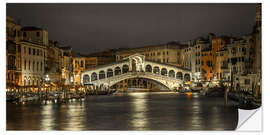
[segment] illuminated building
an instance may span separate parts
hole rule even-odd
[[[64,82],[64,85],[71,85],[73,80],[73,66],[72,62],[73,64],[72,48],[67,46],[65,47],[60,47],[61,50],[63,50],[63,54],[62,69],[62,77],[60,78],[64,79],[61,81]]]
[[[85,58],[83,57],[73,57],[73,64],[72,62],[73,66],[74,82],[75,85],[80,85],[80,79],[81,81],[80,75],[81,77],[81,72],[85,70]]]
[[[64,85],[64,81],[70,78],[62,78],[62,71],[64,67],[63,63],[64,61],[64,50],[63,50],[59,47],[59,43],[56,41],[49,40],[49,45],[47,49],[48,53],[48,75],[49,73],[51,83],[55,86],[61,87],[59,86]]]
[[[24,27],[21,29],[22,37],[22,38],[20,42],[21,48],[21,53],[22,71],[22,75],[23,83],[21,83],[25,86],[31,86],[36,87],[39,85],[41,78],[43,78],[45,73],[47,69],[47,56],[48,38],[48,34],[47,30],[35,27]]]
[[[33,27],[25,27],[21,28],[21,26],[14,23],[13,19],[7,16],[7,33],[6,31],[7,37],[7,85],[11,81],[13,85],[24,86],[36,86],[39,84],[40,80],[43,76],[45,71],[47,53],[48,37],[48,32],[44,29]]]
[[[204,48],[201,53],[201,72],[203,80],[207,80],[209,81],[213,74],[213,63],[212,65],[213,59],[212,52],[211,48]]]
[[[198,81],[202,80],[203,77],[201,72],[202,72],[201,66],[201,62],[202,50],[206,49],[204,48],[209,48],[210,45],[209,40],[210,39],[198,38],[199,39],[195,40],[195,45],[194,43],[193,50],[195,50],[191,53],[193,54],[191,65],[192,65],[191,67],[194,78],[194,81]],[[213,34],[209,34],[209,38],[211,39],[211,36],[215,36]]]
[[[6,81],[7,87],[19,86],[22,84],[21,67],[21,47],[19,43],[20,39],[20,32],[21,26],[15,23],[13,18],[7,16],[6,21],[6,62]]]
[[[178,56],[182,55],[181,52],[181,48],[185,47],[185,45],[182,45],[176,42],[171,42],[171,43],[160,45],[144,46],[146,47],[134,48],[117,51],[115,55],[116,55],[116,61],[118,61],[122,60],[122,59],[134,54],[137,53],[141,54],[145,56],[145,59],[150,60],[157,62],[164,63],[176,66],[182,67],[182,61],[180,61],[180,57]]]
[[[229,43],[230,39],[230,37],[225,36],[221,36],[219,37],[214,37],[212,40],[212,60],[213,74],[211,75],[214,75],[210,77],[214,78],[212,77],[218,78],[217,69],[218,71],[217,66],[217,52],[224,50],[225,46]]]

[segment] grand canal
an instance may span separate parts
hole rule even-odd
[[[121,94],[106,96],[88,96],[82,101],[71,101],[67,104],[51,102],[46,104],[42,103],[12,104],[7,102],[7,130],[233,130],[236,128],[238,120],[238,113],[235,102],[230,101],[226,108],[224,105],[224,99],[220,97],[208,97],[196,95],[187,96],[176,93],[161,93],[155,92],[157,93],[135,93]]]

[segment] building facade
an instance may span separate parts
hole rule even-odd
[[[63,50],[59,47],[59,43],[56,41],[49,40],[49,45],[47,49],[48,55],[48,73],[50,78],[51,84],[52,82],[54,86],[59,86],[57,87],[64,85],[64,81],[62,77],[62,71],[64,67],[63,65],[64,59],[64,50]]]
[[[48,69],[47,62],[47,58],[48,38],[48,34],[47,30],[39,28],[33,27],[23,27],[21,30],[23,36],[20,42],[21,48],[21,52],[22,72],[23,86],[31,86],[36,87],[40,84],[40,80],[43,79]]]
[[[65,47],[60,47],[61,50],[63,50],[63,54],[62,69],[61,67],[62,71],[62,82],[64,82],[64,85],[70,85],[74,83],[73,68],[73,61],[72,48],[67,46]]]
[[[183,65],[181,64],[183,64],[179,56],[180,56],[182,52],[181,49],[187,45],[182,45],[178,43],[174,42],[170,43],[161,45],[155,45],[138,48],[126,49],[127,50],[117,51],[116,54],[116,61],[118,61],[122,60],[127,57],[136,53],[137,53],[141,54],[145,56],[145,59],[157,62],[164,63],[172,65],[182,67]]]
[[[6,76],[6,81],[8,86],[12,86],[21,85],[20,83],[21,81],[21,72],[20,61],[20,57],[16,55],[18,54],[20,50],[20,46],[15,43],[11,41],[7,41],[6,46],[6,59],[7,63],[6,68],[7,69]]]
[[[19,43],[20,39],[20,32],[21,26],[15,23],[13,18],[7,16],[6,21],[6,62],[6,79],[7,87],[20,86],[22,85],[21,66],[21,47]]]

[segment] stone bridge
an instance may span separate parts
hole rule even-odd
[[[139,54],[135,54],[126,58],[122,61],[117,62],[110,64],[99,66],[93,69],[87,70],[81,73],[81,82],[83,85],[92,84],[92,85],[100,87],[101,86],[110,87],[119,82],[126,79],[137,78],[142,78],[149,79],[155,81],[171,90],[178,88],[181,83],[182,85],[184,81],[190,81],[192,75],[190,70],[185,69],[170,65],[162,63],[145,60],[145,56]]]

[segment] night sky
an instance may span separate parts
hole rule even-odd
[[[22,26],[32,26],[41,27],[47,29],[49,33],[49,39],[59,41],[62,46],[71,46],[74,51],[86,54],[110,48],[139,47],[149,45],[160,44],[175,40],[183,42],[196,38],[200,36],[206,37],[208,33],[214,33],[218,35],[240,36],[251,32],[256,13],[256,4],[7,4],[7,15],[20,20]]]

